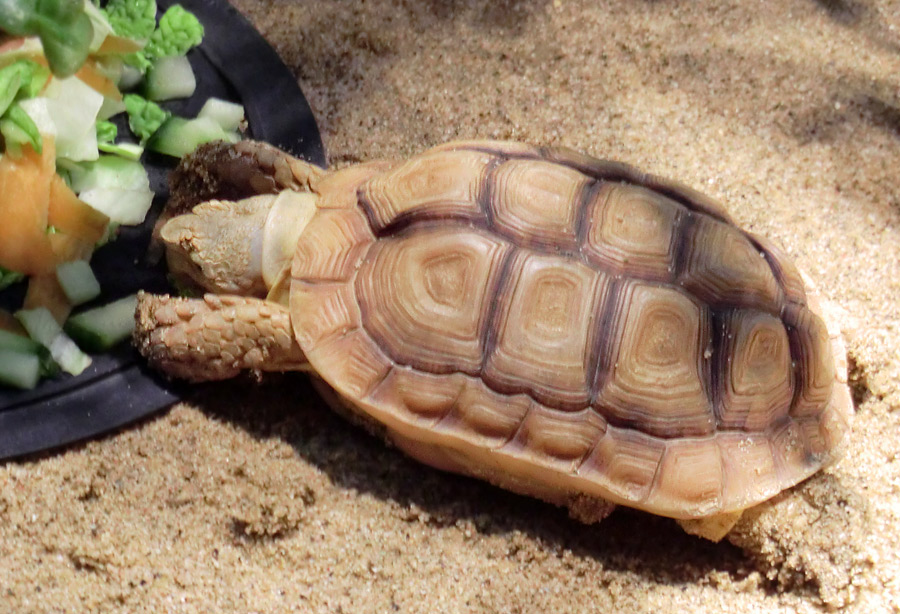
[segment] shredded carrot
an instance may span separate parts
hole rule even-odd
[[[26,294],[23,304],[23,309],[32,309],[40,307],[44,307],[48,309],[58,323],[63,324],[71,311],[72,307],[62,288],[55,272],[47,274],[34,275],[29,278]]]
[[[4,219],[0,226],[0,267],[27,274],[49,273],[55,268],[56,261],[47,232],[51,180],[55,173],[55,147],[52,139],[44,136],[42,154],[38,154],[29,146],[23,147],[23,155],[17,159],[10,155],[0,156],[0,210]]]
[[[3,309],[0,309],[0,330],[5,331],[24,336],[28,336],[24,328],[18,320],[9,312]]]
[[[95,243],[104,235],[109,219],[106,215],[96,210],[79,199],[60,176],[54,174],[51,180],[48,214],[48,224],[59,230],[91,243]]]
[[[88,59],[75,74],[81,81],[99,93],[108,98],[118,101],[122,100],[122,95],[115,83],[100,72],[97,67],[96,62]]]
[[[131,39],[109,34],[103,41],[95,53],[95,55],[123,55],[139,51],[144,47],[141,44]]]

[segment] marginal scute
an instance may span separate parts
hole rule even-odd
[[[615,183],[605,183],[594,194],[587,206],[587,227],[584,250],[589,260],[597,266],[639,278],[668,281],[674,277],[674,254],[677,243],[676,229],[683,212],[682,208],[673,202],[639,186]]]
[[[335,387],[340,394],[351,399],[360,399],[366,397],[387,375],[392,366],[391,361],[363,329],[356,328],[340,335],[327,337],[305,352],[311,363],[317,365],[317,371],[328,373],[340,384]]]
[[[715,307],[726,306],[744,306],[775,312],[781,300],[781,290],[766,260],[741,231],[732,226],[703,217],[697,217],[687,237],[686,269],[682,275],[682,285],[700,299]]]
[[[681,292],[668,288],[631,281],[620,293],[616,307],[623,316],[617,325],[609,351],[610,373],[594,404],[612,423],[625,424],[660,437],[698,436],[713,433],[715,421],[704,383],[705,361],[709,326],[707,310]]]
[[[293,278],[311,281],[346,281],[355,273],[356,269],[374,238],[364,217],[358,210],[326,210],[318,212],[309,223],[301,236],[294,259],[291,273]]]
[[[762,236],[753,235],[753,239],[765,255],[767,261],[781,285],[785,295],[785,300],[800,305],[807,303],[807,295],[802,275],[788,255],[772,241]]]
[[[357,301],[351,287],[341,283],[313,283],[294,279],[291,284],[291,319],[295,335],[302,348],[314,348],[326,338],[342,335],[361,325],[361,316]]]
[[[588,182],[588,178],[575,170],[541,160],[519,159],[505,162],[495,169],[490,177],[489,205],[491,209],[495,228],[502,234],[510,236],[523,245],[542,245],[571,250],[576,248],[576,222],[581,194]]]
[[[788,337],[781,320],[763,312],[748,310],[734,310],[725,317],[724,332],[717,368],[721,370],[718,415],[719,426],[728,429],[739,429],[759,432],[788,415],[793,393],[793,374]]]
[[[394,367],[387,376],[370,394],[369,399],[386,407],[406,409],[407,414],[401,419],[414,420],[425,426],[432,426],[452,410],[466,385],[466,377],[461,374],[455,374],[447,376],[431,374],[408,367]]]
[[[807,447],[805,437],[797,421],[788,418],[776,428],[772,429],[769,436],[778,472],[782,485],[795,483],[811,474],[817,466],[815,457]]]
[[[724,474],[723,499],[729,509],[743,509],[749,503],[767,499],[777,493],[781,487],[771,447],[766,435],[761,433],[727,432],[719,432],[716,438],[720,450]]]
[[[820,414],[832,393],[835,381],[835,370],[831,342],[828,331],[821,318],[807,308],[791,305],[785,309],[784,320],[788,326],[791,348],[800,389],[791,411],[791,416],[798,417]]]
[[[320,197],[318,205],[320,209],[356,209],[358,205],[357,189],[374,176],[383,174],[395,166],[394,163],[383,161],[375,161],[349,167],[329,174],[316,184],[316,191]]]
[[[622,501],[636,504],[642,502],[649,493],[661,459],[665,449],[665,442],[639,431],[608,426],[605,432],[589,455],[577,470],[578,474],[593,481]]]
[[[399,235],[376,242],[361,268],[355,283],[358,300],[363,310],[366,328],[397,362],[432,372],[461,371],[474,374],[481,370],[486,321],[492,289],[495,285],[503,258],[509,246],[498,238],[480,230],[461,232],[444,228],[432,228],[408,236]]]
[[[555,465],[559,470],[569,473],[574,472],[580,462],[592,449],[605,433],[608,425],[606,421],[601,415],[590,408],[586,408],[579,412],[565,412],[549,408],[536,403],[534,408],[525,419],[518,437],[519,441],[523,443],[538,456],[537,461]]]
[[[496,340],[485,362],[483,376],[488,383],[497,389],[509,392],[530,391],[538,400],[545,399],[573,410],[583,408],[589,403],[589,364],[591,341],[597,332],[596,314],[603,312],[602,302],[608,281],[607,277],[583,265],[561,257],[520,250],[514,258],[494,302],[496,334]]]
[[[677,181],[651,174],[644,176],[643,184],[649,189],[683,204],[693,211],[699,212],[726,223],[732,223],[730,215],[721,203],[705,194]]]
[[[454,414],[461,427],[470,431],[474,437],[478,438],[480,443],[486,447],[493,448],[500,446],[513,438],[534,403],[527,395],[504,395],[491,390],[478,378],[469,378],[454,408]]]
[[[723,470],[720,450],[714,437],[699,439],[686,438],[667,442],[652,491],[645,503],[650,506],[657,506],[661,508],[676,506],[686,511],[689,516],[696,517],[704,516],[719,510],[722,502]]]
[[[412,159],[394,170],[369,180],[360,190],[359,199],[368,212],[375,231],[380,231],[401,218],[416,215],[443,217],[455,216],[473,219],[482,218],[483,214],[477,200],[482,189],[488,163],[493,159],[491,155],[479,152],[466,150],[440,153],[427,153]]]

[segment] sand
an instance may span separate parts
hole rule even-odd
[[[298,376],[199,388],[181,404],[122,432],[54,454],[0,465],[0,611],[7,612],[753,612],[813,612],[829,608],[870,614],[900,611],[900,175],[900,6],[886,0],[671,1],[507,0],[316,2],[235,0],[295,72],[317,115],[332,165],[405,155],[452,138],[492,137],[571,147],[674,177],[725,201],[739,223],[782,244],[838,306],[849,351],[858,410],[846,455],[838,465],[758,511],[740,526],[739,547],[689,538],[671,521],[621,509],[599,525],[586,528],[556,508],[416,464],[333,415]]]

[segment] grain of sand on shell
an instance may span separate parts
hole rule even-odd
[[[584,527],[556,508],[417,465],[332,415],[298,377],[277,377],[258,388],[245,383],[203,388],[169,411],[120,433],[51,456],[0,464],[0,610],[11,612],[748,612],[806,612],[842,607],[848,612],[885,613],[900,609],[900,169],[900,3],[857,0],[600,2],[567,0],[314,2],[239,0],[235,2],[292,67],[319,120],[332,165],[408,155],[449,139],[490,137],[568,146],[679,179],[725,201],[739,223],[782,244],[841,308],[858,403],[854,429],[844,461],[769,508],[747,533],[748,550],[687,537],[670,521],[621,510],[598,526]]]

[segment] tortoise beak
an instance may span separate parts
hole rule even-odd
[[[264,226],[270,209],[276,199],[276,195],[261,195],[238,201],[209,201],[196,206],[191,213],[174,217],[166,222],[159,233],[165,247],[168,267],[178,283],[205,291],[238,295],[264,297],[267,291],[262,274],[262,243]]]

